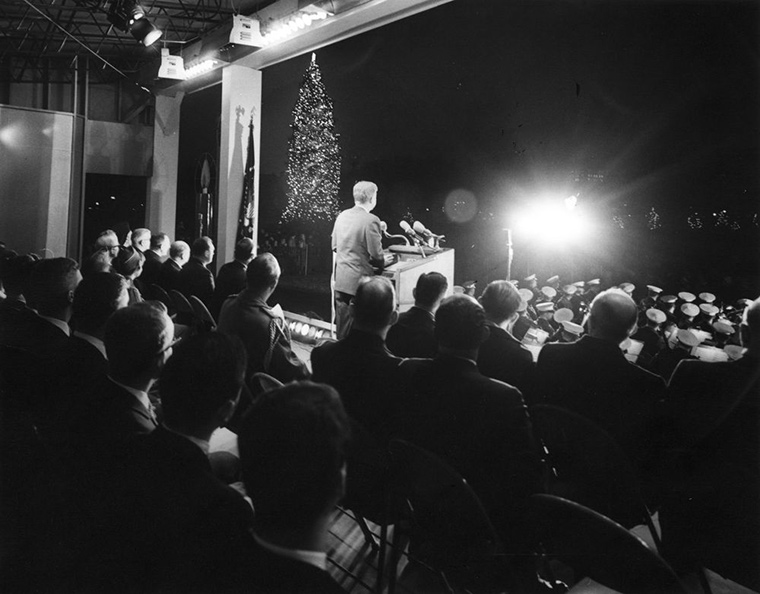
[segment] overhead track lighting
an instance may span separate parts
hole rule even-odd
[[[186,76],[184,65],[184,61],[182,56],[169,54],[169,48],[161,48],[161,64],[158,73],[158,78],[182,80],[185,80]]]
[[[256,19],[240,15],[234,15],[232,28],[229,38],[229,43],[259,48],[265,45],[263,38],[260,31],[260,22]]]

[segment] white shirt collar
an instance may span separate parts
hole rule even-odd
[[[46,320],[63,331],[67,335],[65,336],[70,336],[70,329],[69,325],[65,322],[59,319],[47,316],[41,315],[40,313],[40,317]]]
[[[271,543],[261,538],[254,531],[253,537],[258,544],[263,548],[277,555],[301,561],[314,566],[326,572],[327,556],[325,552],[294,549],[284,548]]]
[[[210,447],[209,442],[180,432],[175,430],[171,428],[165,424],[163,424],[164,429],[170,432],[183,437],[195,444],[201,449],[206,456],[208,456]]]
[[[112,382],[121,387],[131,394],[135,396],[148,412],[151,410],[151,405],[149,397],[147,392],[128,386],[117,381],[109,375],[107,376]]]
[[[104,342],[100,339],[91,335],[76,330],[73,332],[73,336],[77,337],[91,344],[102,354],[103,358],[107,360],[107,355],[105,347]]]

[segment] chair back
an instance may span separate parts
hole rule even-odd
[[[456,471],[430,452],[409,442],[399,439],[390,441],[391,468],[389,486],[391,500],[407,518],[410,541],[410,555],[444,573],[451,579],[463,585],[480,576],[469,575],[478,564],[494,558],[499,548],[496,532],[478,497],[467,483]]]
[[[150,298],[159,301],[164,304],[167,308],[171,316],[175,313],[175,307],[173,302],[171,298],[167,292],[160,286],[156,284],[152,284],[150,287]]]
[[[605,516],[574,502],[548,494],[534,494],[529,501],[531,524],[535,531],[534,537],[538,548],[551,559],[556,559],[574,569],[576,582],[583,577],[588,577],[623,594],[669,594],[684,593],[685,589],[670,566],[640,539],[621,526]]]
[[[535,405],[530,411],[535,433],[542,443],[550,468],[547,490],[551,493],[579,503],[615,520],[625,526],[629,527],[648,521],[649,515],[643,500],[638,477],[624,452],[609,434],[590,420],[574,412],[553,405]]]
[[[173,289],[168,292],[174,307],[174,311],[176,312],[176,322],[180,324],[191,326],[195,320],[195,313],[188,299],[180,292],[177,290]]]
[[[216,329],[216,322],[205,304],[195,295],[191,295],[188,301],[190,304],[197,321],[199,322],[203,329],[207,330],[207,331]]]

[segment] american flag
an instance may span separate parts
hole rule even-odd
[[[249,131],[246,163],[244,177],[243,192],[237,234],[238,240],[245,237],[253,239],[254,225],[254,183],[255,157],[253,135],[253,119],[252,116],[249,125]]]

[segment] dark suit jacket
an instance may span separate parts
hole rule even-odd
[[[654,329],[647,325],[643,325],[630,338],[643,342],[643,346],[636,364],[646,369],[650,369],[650,365],[653,359],[661,349],[665,347],[665,342],[662,336]]]
[[[188,298],[192,295],[197,296],[208,308],[211,305],[215,288],[214,277],[212,273],[201,261],[192,256],[186,265],[182,269],[179,274],[179,290]]]
[[[627,361],[618,346],[589,336],[584,336],[576,343],[552,344],[544,346],[540,353],[537,364],[537,395],[547,403],[571,410],[589,419],[608,432],[628,454],[635,464],[652,455],[652,433],[657,427],[658,408],[664,396],[665,384],[661,378]]]
[[[38,421],[38,429],[48,438],[58,442],[70,440],[72,431],[77,431],[87,410],[88,402],[86,395],[95,386],[104,385],[107,378],[108,368],[107,360],[97,348],[89,342],[73,334],[67,341],[65,347],[54,357],[45,373],[45,387],[44,400],[40,404],[40,417]]]
[[[148,250],[143,252],[145,259],[142,272],[139,279],[145,290],[141,289],[144,293],[149,293],[150,284],[159,284],[159,278],[162,266],[165,259],[162,258],[152,250]]]
[[[332,248],[336,253],[335,290],[351,295],[356,294],[356,288],[362,276],[373,276],[375,267],[383,267],[382,236],[380,226],[380,219],[359,206],[355,206],[340,213],[336,219],[332,234]]]
[[[329,342],[314,349],[311,358],[314,381],[330,384],[338,390],[347,413],[362,424],[381,445],[387,441],[397,424],[405,391],[402,385],[398,368],[402,360],[389,352],[380,336],[352,328],[347,337],[337,342]]]
[[[326,572],[319,568],[301,561],[278,555],[263,548],[251,536],[241,551],[240,559],[234,575],[234,585],[229,589],[235,593],[267,594],[345,594],[345,590]]]
[[[172,290],[180,290],[180,284],[179,275],[182,269],[182,267],[169,257],[161,266],[157,284],[163,288],[168,292]]]
[[[676,470],[670,477],[676,477],[660,510],[663,544],[678,557],[689,556],[721,574],[755,590],[760,589],[760,445],[760,356],[747,353],[741,360],[728,362],[681,361],[672,376],[668,389],[667,404],[675,425],[674,447],[679,454]]]
[[[68,337],[64,331],[40,316],[29,307],[19,305],[17,301],[16,306],[8,309],[3,317],[0,329],[0,343],[7,346],[12,346],[24,349],[43,359],[49,359],[65,347]]]
[[[217,275],[211,312],[217,320],[222,305],[227,297],[238,294],[246,288],[246,272],[247,268],[241,261],[234,260],[225,264],[221,267]]]
[[[496,527],[511,531],[512,544],[519,548],[519,530],[524,527],[524,505],[527,497],[540,489],[541,465],[528,413],[520,393],[516,388],[481,375],[474,361],[439,354],[435,360],[407,359],[401,365],[402,372],[407,374],[412,387],[405,414],[406,418],[403,434],[410,441],[436,454],[460,473],[479,496]]]
[[[153,414],[132,394],[106,377],[97,385],[93,387],[87,397],[86,410],[82,417],[87,433],[98,442],[112,443],[125,441],[136,436],[149,433],[157,427],[157,423]]]
[[[535,375],[535,366],[531,352],[527,349],[508,332],[494,324],[489,323],[490,336],[480,347],[477,361],[480,372],[487,376],[517,387],[529,403],[532,399]]]
[[[389,351],[400,357],[431,358],[435,356],[437,349],[437,344],[434,333],[435,327],[434,316],[423,309],[415,306],[400,315],[397,323],[390,328],[386,340]]]
[[[224,303],[219,317],[218,330],[226,334],[238,336],[246,348],[248,356],[247,380],[256,372],[265,372],[283,382],[308,378],[310,374],[306,365],[292,350],[289,331],[284,322],[273,314],[271,308],[264,302],[253,297],[247,290],[237,296],[229,299]]]

